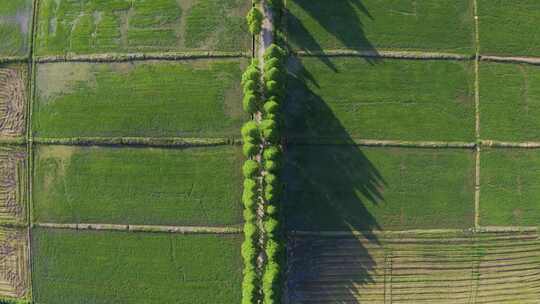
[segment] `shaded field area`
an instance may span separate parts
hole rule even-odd
[[[384,233],[370,236],[314,237],[289,237],[288,299],[290,303],[368,303],[372,304],[397,303],[430,303],[467,304],[476,303],[529,304],[537,303],[540,296],[540,240],[537,232],[511,232],[488,233],[450,232],[441,233],[429,232],[413,233]]]
[[[508,141],[540,141],[540,120],[537,119],[540,114],[540,67],[532,65],[522,64],[482,63],[480,67],[480,91],[481,137],[488,139]]]
[[[22,136],[25,132],[27,102],[27,68],[23,65],[0,65],[0,136],[5,136],[9,137],[16,136]]]
[[[241,269],[242,265],[239,248],[241,243],[241,235],[184,235],[172,234],[82,231],[46,229],[35,228],[32,233],[33,249],[32,254],[33,272],[33,295],[36,303],[42,304],[85,303],[127,303],[173,303],[198,304],[212,303],[227,304],[240,302]]]
[[[241,90],[240,85],[241,71],[245,63],[243,59],[218,59],[214,60],[185,60],[176,62],[160,61],[150,61],[126,63],[53,63],[39,65],[37,69],[37,94],[34,105],[33,134],[39,137],[103,137],[126,136],[157,137],[177,136],[182,137],[226,137],[239,135],[241,124],[246,118],[241,109]]]
[[[482,188],[480,206],[480,224],[490,226],[540,226],[540,207],[539,203],[540,197],[540,150],[510,149],[487,149],[482,151],[481,168],[481,174]]]
[[[29,273],[28,264],[29,260],[28,240],[28,234],[26,229],[0,227],[0,296],[14,298],[25,298],[29,296]]]
[[[29,38],[31,30],[32,8],[32,0],[0,0],[0,56],[23,56],[27,54],[29,49]]]
[[[25,149],[21,147],[16,147],[2,146],[0,149],[0,223],[21,223],[26,222],[27,184],[27,154]]]
[[[540,32],[531,29],[540,28],[540,2],[533,0],[507,1],[503,0],[478,0],[479,29],[481,52],[483,54],[488,54],[512,56],[540,56]]]
[[[294,145],[288,147],[283,177],[286,184],[284,202],[286,210],[288,230],[360,230],[364,231],[436,228],[470,228],[473,224],[474,202],[473,195],[474,173],[474,153],[470,150],[359,147],[350,145],[312,145],[308,146]]]
[[[242,207],[241,203],[242,179],[241,168],[243,157],[239,147],[228,146],[170,149],[151,148],[50,146],[38,146],[36,151],[34,180],[33,185],[34,221],[57,223],[94,223],[208,226],[235,225],[241,223]]]
[[[330,49],[354,49],[374,51],[378,49],[393,50],[417,50],[439,52],[473,53],[474,37],[474,32],[472,1],[466,0],[449,1],[445,0],[411,1],[348,0],[326,1],[299,0],[288,0],[287,4],[286,25],[288,40],[293,49],[311,52],[323,52]]]
[[[473,87],[474,71],[470,62],[431,60],[427,61],[392,59],[374,62],[358,57],[294,57],[289,60],[288,94],[284,110],[288,138],[307,140],[315,142],[349,142],[353,139],[410,140],[472,141],[474,137],[474,91]]]
[[[38,55],[83,54],[113,52],[153,52],[178,51],[248,51],[251,41],[244,17],[251,6],[250,1],[242,0],[161,0],[145,1],[115,0],[111,1],[91,0],[42,0],[40,4],[36,46]]]

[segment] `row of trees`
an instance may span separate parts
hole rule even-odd
[[[258,177],[260,174],[260,169],[259,164],[256,159],[261,150],[261,144],[259,132],[256,122],[252,120],[244,124],[241,131],[243,139],[243,153],[247,159],[242,167],[244,178],[242,201],[244,206],[244,240],[241,250],[244,263],[242,290],[242,304],[252,304],[257,302],[259,291],[259,275],[257,267],[257,259],[260,253],[260,247],[258,243],[260,237],[260,233],[257,224],[257,205],[260,187]],[[259,70],[257,60],[253,60],[242,76],[242,83],[244,96],[243,101],[243,107],[245,111],[253,116],[256,113],[260,103],[261,74]]]
[[[287,55],[284,49],[274,44],[267,49],[262,59],[264,64],[254,58],[242,76],[243,98],[243,110],[252,116],[252,120],[245,123],[241,130],[243,142],[243,153],[247,159],[243,165],[244,187],[242,199],[244,206],[244,242],[242,246],[242,254],[244,262],[243,299],[242,304],[262,303],[267,304],[279,303],[281,298],[282,274],[282,265],[284,265],[284,239],[281,232],[281,197],[283,186],[280,176],[282,161],[281,132],[283,123],[280,110],[285,93],[285,62]],[[259,9],[262,0],[254,0],[253,7],[246,17],[250,32],[254,35],[260,35],[263,15]],[[282,4],[281,0],[274,0],[267,3],[271,8],[280,10]]]
[[[284,263],[284,239],[281,232],[281,197],[283,186],[281,179],[282,153],[281,140],[281,133],[283,122],[280,109],[285,95],[285,67],[286,53],[279,45],[273,44],[266,51],[264,55],[264,91],[266,98],[262,108],[263,119],[260,126],[265,148],[262,155],[263,171],[263,182],[264,190],[263,195],[265,204],[264,213],[265,252],[266,262],[263,272],[262,282],[263,304],[270,304],[279,303],[281,298],[282,270]]]

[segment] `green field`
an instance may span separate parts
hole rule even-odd
[[[36,228],[32,233],[33,295],[36,304],[117,303],[128,304],[133,303],[224,304],[239,303],[241,290],[241,259],[239,250],[241,239],[238,235],[178,235],[172,234],[109,232],[62,230],[52,230]]]
[[[517,1],[499,0],[478,0],[479,29],[480,41],[480,49],[482,54],[487,54],[517,56],[540,56],[540,33],[536,29],[540,27],[540,2],[536,0],[521,0]]]
[[[33,135],[41,137],[100,137],[123,136],[158,137],[169,136],[194,137],[227,137],[239,134],[241,124],[246,118],[241,109],[241,97],[240,78],[244,60],[234,59],[221,59],[217,60],[185,60],[176,62],[150,61],[127,63],[55,63],[39,65],[37,71],[37,96],[34,104]]]
[[[327,62],[317,57],[303,57],[300,62],[292,58],[289,67],[292,76],[288,80],[288,98],[285,110],[289,137],[343,140],[360,138],[365,139],[471,141],[474,137],[474,115],[473,70],[470,62],[440,61],[427,61],[386,59],[374,64],[358,57],[347,57],[327,58]],[[328,62],[337,70],[328,67]]]
[[[0,56],[23,56],[27,54],[30,33],[32,13],[32,0],[0,0]]]
[[[481,137],[487,139],[510,141],[540,141],[540,121],[538,117],[540,113],[540,67],[523,64],[482,63],[480,67],[480,81]]]
[[[141,52],[186,51],[247,51],[251,41],[244,17],[252,3],[245,0],[154,0],[150,1],[140,0],[80,0],[76,1],[62,0],[42,0],[40,3],[38,31],[36,46],[38,55],[45,55],[75,53],[80,54],[115,52]]]
[[[331,49],[354,49],[373,50],[377,49],[439,51],[465,53],[473,53],[473,24],[472,1],[466,0],[389,1],[371,0],[341,0],[333,1],[289,0],[287,4],[289,13],[286,15],[288,40],[293,48],[313,52],[318,52]]]
[[[474,202],[473,197],[474,167],[474,155],[471,150],[392,148],[359,147],[347,145],[312,145],[288,147],[284,181],[287,185],[284,204],[288,207],[287,214],[288,229],[299,230],[394,230],[436,228],[470,228],[473,223]]]
[[[33,185],[34,217],[37,222],[140,224],[183,225],[200,225],[205,226],[238,224],[241,220],[241,191],[242,185],[241,166],[243,157],[239,148],[228,146],[204,148],[159,149],[155,148],[124,148],[49,146],[38,146],[35,161],[35,173]]]
[[[512,149],[490,149],[482,151],[481,166],[481,180],[480,221],[481,225],[518,226],[540,226],[540,176],[540,150]]]

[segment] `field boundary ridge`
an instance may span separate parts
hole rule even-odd
[[[3,145],[25,145],[27,142],[26,136],[22,136],[10,137],[6,136],[4,137],[0,137],[0,144]]]
[[[540,57],[520,56],[503,56],[475,54],[465,54],[446,52],[435,52],[425,51],[405,50],[401,51],[397,50],[364,50],[342,49],[328,49],[330,50],[316,51],[293,50],[294,54],[301,57],[353,57],[376,58],[401,59],[436,60],[476,61],[475,60],[491,62],[514,63],[523,63],[535,65],[540,65]]]
[[[483,61],[497,62],[504,63],[523,63],[535,65],[540,65],[540,58],[538,57],[522,57],[502,56],[480,55],[480,60]]]
[[[477,228],[455,229],[422,229],[400,230],[374,231],[348,230],[350,231],[321,231],[295,230],[285,232],[289,236],[313,236],[330,237],[353,236],[400,235],[405,234],[428,234],[433,233],[433,234],[456,233],[494,233],[501,232],[499,233],[514,232],[538,232],[539,228],[535,226],[482,226]]]
[[[166,60],[173,61],[195,59],[229,58],[250,58],[250,52],[229,52],[207,51],[201,51],[197,52],[173,52],[151,53],[114,53],[92,54],[75,54],[61,55],[39,56],[35,56],[36,63],[74,62],[120,62],[133,61],[156,60]]]
[[[361,139],[348,139],[316,138],[301,138],[287,137],[287,143],[292,144],[323,145],[352,145],[386,147],[408,147],[431,148],[461,148],[472,149],[476,147],[477,143],[473,142],[453,141],[413,141],[391,140]]]
[[[386,147],[399,147],[422,148],[453,148],[474,149],[479,146],[481,147],[506,148],[527,148],[531,149],[540,148],[540,142],[529,141],[523,142],[502,141],[485,139],[479,139],[478,142],[454,141],[413,141],[391,140],[361,139],[350,139],[314,138],[299,138],[289,137],[287,139],[287,143],[295,145],[354,145],[363,146]]]
[[[540,148],[540,142],[508,142],[504,141],[486,140],[480,140],[480,145],[485,147],[504,148]]]
[[[227,138],[204,138],[164,137],[160,138],[144,137],[84,137],[62,138],[34,137],[33,142],[38,144],[61,145],[78,145],[87,146],[91,145],[104,146],[116,146],[120,145],[131,146],[143,146],[166,147],[189,147],[206,146],[231,145],[240,144],[240,140],[233,137]]]
[[[185,234],[191,233],[206,234],[239,234],[244,230],[240,227],[229,226],[227,227],[217,227],[195,226],[176,226],[154,225],[141,225],[119,224],[108,224],[86,223],[33,223],[32,227],[48,228],[61,229],[84,230],[94,230],[117,231],[142,232],[161,232]]]
[[[0,57],[0,64],[19,63],[23,64],[28,63],[29,59],[29,56],[9,56],[5,57]]]
[[[360,50],[332,49],[334,50],[316,51],[309,51],[293,50],[294,54],[303,57],[342,57],[340,56],[349,57],[383,58],[398,59],[423,59],[446,60],[474,60],[475,56],[472,54],[469,55],[456,53],[438,52],[412,51],[371,50]]]

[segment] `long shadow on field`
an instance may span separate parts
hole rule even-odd
[[[316,79],[303,65],[300,59],[293,57],[288,62],[288,95],[284,107],[287,142],[286,147],[286,163],[283,173],[286,188],[284,199],[287,230],[292,231],[337,231],[346,232],[347,236],[333,237],[303,237],[290,234],[288,264],[288,296],[291,303],[301,303],[316,299],[320,300],[324,299],[331,303],[360,302],[357,298],[362,286],[375,283],[372,274],[377,264],[370,248],[381,246],[374,231],[383,229],[366,206],[379,204],[383,199],[384,179],[374,165],[354,142],[344,127],[324,100],[312,89],[320,86]],[[359,231],[361,236],[351,237],[350,231]],[[332,138],[323,138],[320,134],[331,134]],[[337,142],[323,142],[330,140]]]
[[[329,6],[329,1],[299,0],[289,0],[301,8],[327,32],[333,36],[342,44],[345,49],[360,50],[371,53],[374,57],[364,59],[370,62],[376,63],[378,53],[372,43],[367,39],[362,21],[359,15],[363,15],[367,18],[374,19],[367,7],[363,4],[361,0],[333,0]],[[298,50],[303,51],[309,54],[324,54],[325,50],[309,30],[293,12],[286,10],[286,24],[288,41],[294,50]],[[336,67],[332,63],[327,57],[321,56],[319,58],[329,67],[336,71]],[[358,15],[356,11],[361,11]]]

